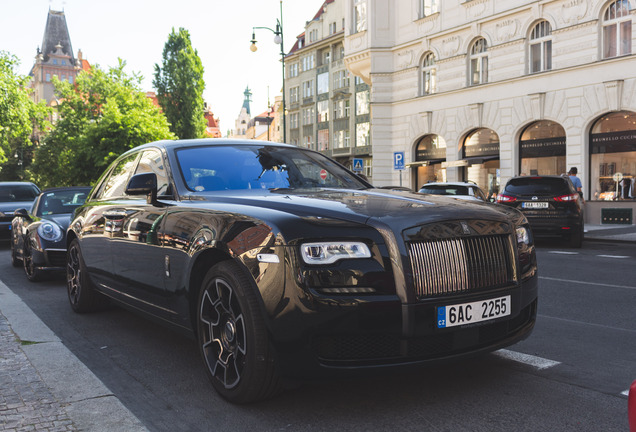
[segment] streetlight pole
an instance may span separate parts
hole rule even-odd
[[[275,34],[274,42],[280,45],[280,49],[282,68],[282,99],[283,121],[283,142],[287,143],[286,136],[286,109],[285,86],[285,56],[283,34],[282,0],[280,0],[280,19],[277,19],[276,24],[276,28],[272,29],[268,27],[253,27],[253,31],[250,49],[254,53],[257,49],[255,35],[255,29],[265,29],[270,31]]]

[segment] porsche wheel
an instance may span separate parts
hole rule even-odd
[[[24,242],[23,248],[22,261],[23,266],[25,274],[28,280],[32,282],[36,282],[43,279],[43,271],[37,268],[33,260],[33,252],[32,247],[30,243],[30,239],[27,237]]]
[[[260,311],[254,285],[244,271],[235,262],[227,261],[218,264],[209,270],[204,280],[199,294],[197,314],[197,340],[208,376],[218,393],[230,402],[239,403],[246,403],[269,398],[280,390],[280,381],[275,370],[275,358]]]

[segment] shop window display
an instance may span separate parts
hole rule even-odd
[[[464,175],[464,180],[476,183],[482,190],[486,191],[489,199],[493,198],[498,192],[500,184],[500,160],[499,151],[500,145],[498,133],[490,129],[483,128],[474,130],[465,139],[462,151],[463,159],[467,161],[469,165],[465,168]]]
[[[560,124],[550,121],[538,121],[531,124],[523,130],[520,139],[520,169],[519,173],[522,175],[560,175],[566,172],[566,136],[564,128]]]
[[[419,189],[424,184],[428,182],[446,182],[446,169],[442,167],[441,162],[446,161],[446,142],[443,137],[433,134],[422,137],[416,145],[415,163],[416,174],[415,187]]]
[[[625,111],[606,114],[597,121],[592,128],[590,136],[590,150],[591,198],[595,200],[611,201],[616,200],[636,200],[636,113]]]

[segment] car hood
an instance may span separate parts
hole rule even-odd
[[[72,214],[61,214],[49,215],[43,216],[40,220],[41,223],[48,221],[52,221],[61,227],[63,231],[66,231],[70,224],[72,218]]]
[[[330,189],[310,190],[276,190],[261,192],[248,191],[244,192],[233,191],[211,195],[198,194],[191,196],[193,200],[205,200],[218,204],[227,203],[236,211],[258,217],[251,209],[268,209],[304,217],[318,216],[374,225],[379,222],[393,228],[396,233],[408,228],[429,223],[450,220],[468,220],[481,219],[502,222],[512,222],[524,217],[517,211],[508,207],[489,203],[463,200],[446,197],[380,189],[356,190]],[[244,206],[249,207],[240,209],[236,206]],[[199,205],[208,207],[204,202]]]

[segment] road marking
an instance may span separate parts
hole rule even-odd
[[[502,349],[493,353],[496,355],[503,358],[521,363],[531,366],[538,370],[542,370],[550,368],[556,366],[560,364],[560,362],[555,361],[535,356],[512,351],[504,349]]]
[[[607,255],[597,255],[597,257],[612,258],[623,259],[630,258],[630,256],[625,256]]]
[[[625,289],[636,290],[636,286],[628,286],[608,284],[592,282],[571,280],[541,276],[538,278],[541,279],[553,281],[570,283],[586,285],[605,286],[603,287],[620,288]]]
[[[624,396],[629,396],[629,389],[624,391],[620,394]]]
[[[549,251],[549,253],[555,254],[572,255],[578,255],[579,253],[580,252],[564,251]]]

